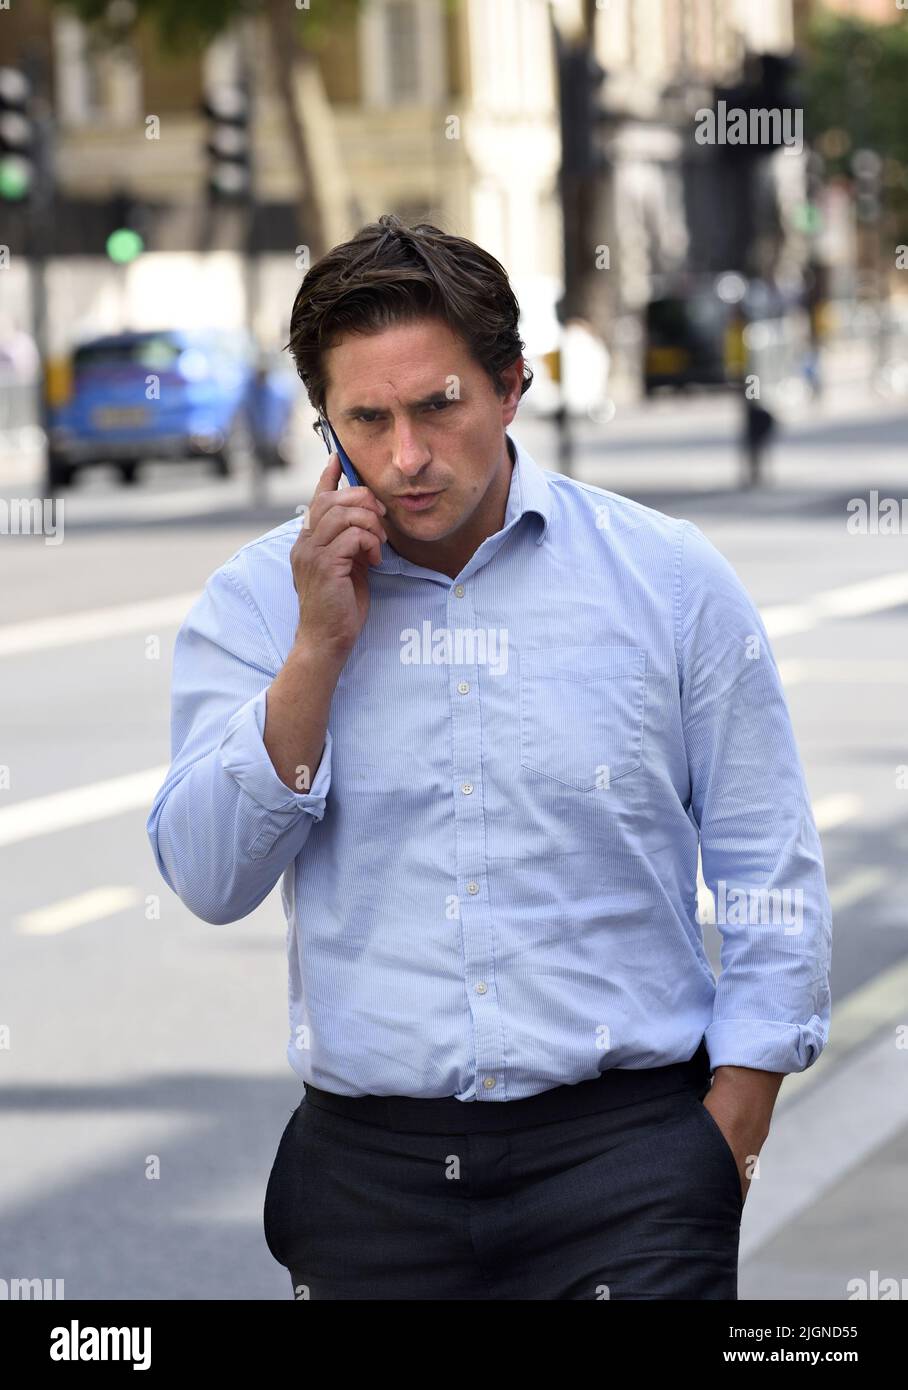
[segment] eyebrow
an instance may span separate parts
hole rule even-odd
[[[388,414],[387,410],[381,407],[364,404],[350,406],[341,412],[341,418],[350,419],[362,412],[366,412],[378,415]],[[447,395],[446,390],[440,389],[408,404],[408,408],[412,409],[443,400],[454,399]]]

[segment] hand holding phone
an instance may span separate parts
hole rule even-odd
[[[295,640],[340,669],[361,631],[367,617],[370,599],[368,566],[381,564],[381,544],[389,540],[382,520],[388,508],[362,482],[323,414],[319,416],[319,426],[332,458],[323,471],[308,511],[308,524],[302,527],[290,553],[292,574],[299,601],[299,623]],[[341,477],[346,476],[350,488],[339,488]]]

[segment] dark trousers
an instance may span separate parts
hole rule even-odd
[[[599,1078],[512,1102],[467,1102],[389,1097],[342,1097],[311,1087],[285,1127],[271,1171],[264,1202],[264,1231],[271,1255],[289,1269],[295,1299],[442,1300],[737,1299],[738,1242],[743,1201],[736,1160],[720,1129],[702,1103],[711,1079],[703,1042],[689,1062],[645,1070],[605,1069]]]

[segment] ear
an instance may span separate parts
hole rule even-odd
[[[505,395],[501,398],[502,414],[502,421],[505,426],[511,422],[516,414],[522,394],[524,359],[520,354],[508,368],[503,369],[500,375],[507,388]]]

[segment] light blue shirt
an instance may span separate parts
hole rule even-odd
[[[171,767],[149,814],[148,833],[164,879],[194,914],[213,924],[244,918],[281,878],[289,965],[289,1062],[304,1082],[338,1093],[507,1101],[594,1077],[605,1067],[646,1068],[688,1060],[704,1036],[713,1068],[727,1064],[787,1073],[809,1067],[827,1042],[831,917],[820,845],[777,666],[758,611],[732,568],[697,527],[592,485],[540,468],[512,435],[516,452],[503,528],[481,544],[456,578],[408,561],[385,542],[380,565],[370,568],[370,614],[335,688],[324,752],[308,790],[294,791],[279,779],[262,741],[268,688],[293,646],[299,611],[288,558],[300,516],[241,547],[209,580],[178,633],[174,652]],[[719,983],[705,953],[697,906],[698,842],[722,940]]]

